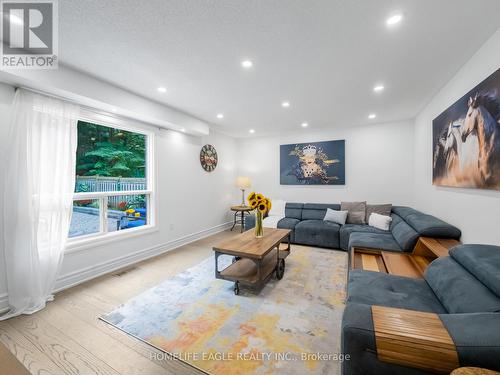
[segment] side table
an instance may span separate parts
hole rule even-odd
[[[236,224],[240,223],[241,225],[241,234],[244,230],[245,213],[246,214],[247,214],[254,209],[250,208],[252,207],[246,206],[236,205],[238,206],[231,206],[230,210],[234,212],[234,221],[231,230],[232,231],[236,225]]]

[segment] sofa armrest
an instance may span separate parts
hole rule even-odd
[[[439,315],[455,344],[458,352],[461,365],[479,367],[500,371],[500,313],[478,313],[456,314],[445,314]]]
[[[342,363],[342,375],[363,375],[367,374],[374,375],[419,375],[430,374],[427,370],[411,366],[407,363],[397,363],[385,361],[380,359],[377,352],[376,333],[374,325],[372,310],[372,306],[366,304],[352,303],[346,305],[342,321],[341,353],[344,355],[345,359]]]
[[[376,350],[375,339],[371,314],[370,306],[365,304],[349,303],[345,308],[342,321],[341,340],[341,352],[345,355],[349,355],[349,359],[342,363],[342,374],[347,375],[364,374],[372,368],[372,364],[376,359]]]
[[[377,356],[380,361],[437,373],[448,374],[460,366],[457,350],[453,341],[438,314],[379,306],[371,306],[377,352]]]

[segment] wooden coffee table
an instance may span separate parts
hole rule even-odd
[[[287,229],[280,229],[264,228],[264,236],[261,238],[256,238],[252,229],[236,236],[213,247],[215,254],[215,277],[219,279],[229,280],[234,282],[234,292],[237,296],[240,290],[239,288],[240,284],[257,288],[260,287],[268,281],[275,271],[278,281],[283,277],[285,268],[285,259],[290,252],[290,235],[291,231]],[[233,263],[224,269],[219,271],[218,262],[219,255],[227,255],[234,256]],[[280,244],[286,240],[288,244],[286,249],[280,249]]]

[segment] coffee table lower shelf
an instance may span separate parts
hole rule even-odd
[[[233,257],[233,263],[220,271],[216,270],[216,278],[234,282],[234,292],[237,296],[240,290],[239,288],[240,284],[251,287],[259,288],[267,282],[272,276],[274,272],[279,281],[283,277],[285,269],[285,258],[289,255],[289,250],[279,250],[278,247],[274,249],[262,260],[256,259],[237,257]],[[223,254],[219,253],[216,257]]]
[[[259,275],[259,268],[255,262],[246,258],[241,259],[237,259],[229,266],[220,272],[221,278],[228,279],[232,281],[238,281],[243,282],[249,284],[255,284],[262,278]],[[275,272],[276,264],[274,261],[269,260],[261,266],[260,271],[264,279],[268,277],[274,270]],[[275,254],[273,254],[275,258]]]
[[[268,281],[275,271],[278,281],[283,277],[285,269],[285,259],[290,252],[290,235],[291,231],[287,229],[267,228],[264,231],[264,236],[257,238],[252,231],[248,231],[233,237],[213,247],[215,258],[215,278],[234,282],[234,293],[238,296],[240,283],[251,287],[258,288]],[[233,263],[220,271],[218,259],[221,255],[228,255],[233,257]],[[281,249],[280,246],[283,242],[287,243],[286,249]]]

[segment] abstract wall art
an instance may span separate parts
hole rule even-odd
[[[280,185],[345,185],[345,140],[334,140],[336,141],[314,142],[310,143],[290,144],[280,146]]]

